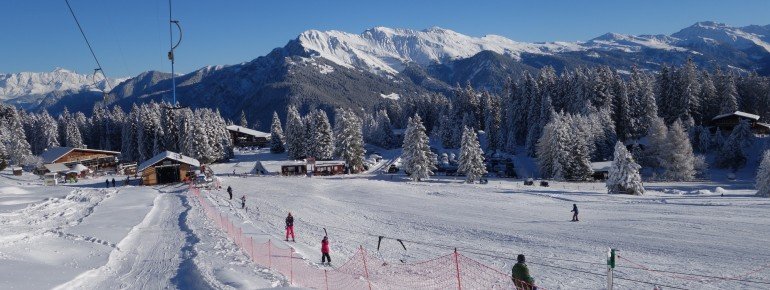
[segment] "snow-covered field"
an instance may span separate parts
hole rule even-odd
[[[487,185],[462,184],[460,180],[439,178],[419,183],[406,182],[403,175],[387,175],[378,170],[362,175],[326,177],[227,176],[235,170],[238,174],[250,172],[256,159],[271,158],[270,154],[243,154],[231,163],[214,165],[225,187],[232,185],[236,198],[229,202],[224,190],[203,191],[209,201],[259,239],[283,240],[283,220],[289,210],[295,215],[297,242],[290,245],[311,262],[320,259],[319,249],[324,227],[329,231],[333,261],[338,265],[356,252],[360,245],[386,261],[414,263],[446,254],[456,247],[461,253],[505,273],[509,271],[517,254],[524,253],[537,284],[546,289],[599,289],[605,287],[605,255],[609,246],[620,251],[615,277],[689,289],[767,289],[770,279],[763,278],[770,272],[770,199],[754,197],[751,181],[646,184],[647,196],[608,196],[601,183],[551,183],[551,187],[523,187],[521,180],[491,179]],[[103,180],[82,181],[76,184],[44,187],[34,175],[13,176],[3,171],[0,180],[0,289],[185,288],[249,289],[288,286],[285,278],[249,261],[205,215],[197,201],[187,196],[185,186],[104,188]],[[618,289],[652,289],[653,285],[626,280],[615,280]],[[648,271],[641,268],[756,281],[748,282]],[[377,236],[404,239],[406,252],[394,240],[386,239],[377,253]],[[570,222],[572,203],[579,206],[581,222]],[[241,211],[235,199],[246,194],[249,212]]]

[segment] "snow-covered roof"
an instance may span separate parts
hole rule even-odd
[[[239,132],[257,137],[268,138],[272,135],[271,134],[251,129],[236,125],[232,125],[225,127],[229,130],[232,131]]]
[[[269,173],[281,173],[281,166],[298,165],[306,165],[306,162],[302,160],[286,160],[282,161],[258,161],[255,167],[260,168],[265,171]]]
[[[104,150],[90,149],[84,148],[62,147],[53,147],[46,149],[41,155],[42,160],[43,158],[43,163],[53,163],[65,155],[69,153],[74,150],[86,152],[99,153],[104,153],[108,154],[119,155],[120,152]]]
[[[597,171],[609,171],[609,169],[612,163],[612,161],[604,161],[600,162],[592,162],[591,165],[592,170],[596,172]]]
[[[74,171],[80,172],[85,171],[90,169],[82,164],[79,163],[74,165],[70,168]]]
[[[716,120],[735,115],[741,117],[747,118],[755,120],[759,120],[760,116],[740,111],[736,111],[732,113],[722,114],[715,117],[711,120]]]
[[[168,159],[191,165],[196,167],[200,166],[200,162],[194,158],[182,155],[182,154],[169,151],[165,151],[160,153],[152,158],[141,163],[136,171],[141,171],[158,163],[163,160]]]
[[[317,166],[332,165],[345,165],[345,161],[339,160],[330,160],[326,161],[316,161],[315,165]]]
[[[56,173],[65,172],[69,171],[71,169],[69,167],[61,163],[54,163],[52,164],[45,164],[44,167],[49,171],[52,173]]]

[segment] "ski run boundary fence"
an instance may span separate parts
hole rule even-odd
[[[210,204],[197,188],[190,186],[189,192],[195,196],[207,215],[253,262],[283,275],[290,285],[316,289],[461,289],[517,289],[509,273],[504,273],[466,256],[455,250],[451,253],[428,260],[409,264],[388,263],[370,254],[361,246],[356,253],[345,262],[336,267],[312,265],[295,253],[294,248],[277,245],[270,240],[262,243],[255,243],[253,237],[243,233],[243,229],[234,223],[224,214]]]

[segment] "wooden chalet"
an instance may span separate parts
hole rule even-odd
[[[608,176],[609,170],[612,164],[612,161],[603,161],[599,162],[591,162],[591,167],[593,171],[592,178],[597,181],[602,181],[607,180]]]
[[[232,142],[235,147],[248,147],[252,146],[263,147],[267,145],[270,139],[271,134],[251,129],[236,125],[231,125],[226,127],[230,134]]]
[[[138,166],[137,171],[141,173],[142,179],[142,185],[152,185],[181,182],[186,179],[194,176],[195,169],[200,166],[200,162],[193,158],[169,151],[165,151],[142,163]]]
[[[41,154],[43,164],[60,164],[71,167],[77,164],[81,164],[86,167],[94,171],[114,170],[117,166],[119,159],[120,152],[82,148],[64,147],[54,147],[48,149]]]
[[[751,129],[754,134],[766,135],[770,134],[770,124],[763,123],[759,122],[760,116],[757,115],[739,111],[734,111],[736,112],[719,115],[713,118],[711,123],[715,128],[719,128],[723,132],[729,132],[743,120],[747,121],[751,125]]]
[[[345,170],[345,161],[316,161],[312,168],[314,175],[326,176],[331,175],[344,174]]]

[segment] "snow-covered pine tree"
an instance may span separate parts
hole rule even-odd
[[[702,118],[702,122],[706,122],[709,121],[720,113],[719,97],[718,97],[715,85],[713,81],[713,77],[706,70],[701,74],[700,81],[701,81],[700,92],[701,107],[700,114]]]
[[[69,118],[65,124],[65,137],[64,142],[67,147],[79,148],[83,148],[86,146],[83,142],[82,136],[80,131],[74,118]]]
[[[728,168],[734,171],[742,167],[746,164],[747,158],[744,149],[741,145],[741,141],[739,135],[731,134],[724,145],[719,149],[715,161],[717,167],[722,168]]]
[[[345,160],[347,166],[352,173],[356,173],[363,170],[365,153],[361,120],[351,110],[343,109],[338,109],[336,113],[335,131],[336,149],[336,155]]]
[[[484,159],[483,152],[479,143],[477,134],[474,130],[468,127],[465,127],[463,132],[459,162],[458,171],[466,174],[466,183],[472,183],[481,179],[483,175],[487,173],[486,167],[484,163]]]
[[[429,140],[425,128],[419,115],[415,113],[415,116],[409,119],[408,125],[405,133],[403,147],[403,154],[402,154],[404,170],[410,174],[410,178],[414,181],[419,181],[430,176],[435,168],[436,155],[430,151]]]
[[[384,148],[390,148],[394,145],[396,137],[393,131],[393,127],[390,119],[386,110],[379,110],[376,116],[375,121],[377,125],[376,132],[376,138],[378,145]],[[444,126],[440,124],[441,128]],[[441,129],[435,131],[441,131]]]
[[[321,110],[317,110],[311,115],[314,129],[312,139],[314,143],[314,150],[312,156],[319,160],[329,160],[332,158],[334,151],[334,142],[332,129],[329,120],[325,111]]]
[[[49,115],[47,111],[44,110],[36,121],[36,131],[38,136],[37,140],[39,141],[38,146],[38,150],[37,154],[39,154],[46,150],[46,149],[59,146],[57,122],[53,117]]]
[[[707,153],[711,147],[712,145],[712,137],[709,129],[705,127],[701,126],[700,129],[700,135],[698,139],[699,142],[698,147],[699,152],[703,153]]]
[[[718,126],[714,135],[712,147],[713,146],[717,148],[721,148],[724,145],[726,141],[724,135],[719,127]]]
[[[734,127],[732,132],[730,136],[732,139],[733,135],[742,148],[746,149],[752,146],[755,138],[753,133],[751,130],[751,125],[745,120],[740,120],[738,125]]]
[[[676,120],[670,127],[666,136],[666,144],[662,156],[662,167],[665,169],[664,176],[667,180],[678,181],[685,181],[692,180],[696,174],[694,166],[695,157],[687,134],[682,124],[681,120]]]
[[[22,165],[31,155],[32,157],[31,147],[28,142],[25,134],[20,115],[14,107],[8,107],[0,105],[1,113],[4,120],[0,123],[0,127],[6,127],[6,132],[2,142],[4,143],[8,158],[9,163]]]
[[[244,111],[242,109],[240,116],[240,122],[239,124],[241,127],[248,128],[248,122]]]
[[[735,77],[731,74],[724,76],[718,71],[717,77],[716,90],[716,94],[718,98],[719,114],[725,114],[732,113],[738,110],[738,95],[735,82]]]
[[[757,172],[756,178],[756,182],[757,196],[766,197],[770,197],[770,150],[766,150],[763,154],[762,159]]]
[[[305,129],[300,114],[295,106],[289,106],[287,113],[286,136],[285,134],[287,154],[290,159],[300,159],[304,157],[304,147],[305,143],[304,138]]]
[[[281,153],[285,152],[283,131],[281,123],[279,118],[277,112],[274,112],[271,126],[271,130],[270,149],[271,153]]]
[[[646,135],[650,125],[653,119],[657,118],[658,113],[658,109],[655,98],[652,82],[648,76],[644,74],[634,67],[630,78],[629,85],[631,87],[629,95],[630,111],[632,121],[631,138],[638,139]]]
[[[543,128],[543,132],[537,146],[537,158],[540,169],[540,174],[544,177],[549,177],[558,180],[563,180],[565,177],[565,172],[569,157],[569,134],[567,131],[567,126],[565,120],[566,116],[561,112],[554,115],[550,122]]]
[[[109,135],[108,146],[107,150],[121,151],[122,141],[122,129],[127,117],[125,112],[118,106],[114,106],[111,111],[110,118],[109,126],[107,130]]]
[[[590,179],[593,173],[590,161],[591,152],[587,143],[591,141],[581,136],[585,136],[585,134],[579,131],[583,129],[578,118],[567,115],[567,125],[570,132],[578,132],[575,134],[568,134],[569,140],[568,147],[569,153],[567,166],[564,171],[565,172],[564,176],[566,180],[581,181],[585,181]]]
[[[139,107],[135,104],[134,104],[131,111],[126,116],[121,131],[121,159],[128,161],[138,161],[139,157],[138,149],[137,134]],[[193,155],[185,154],[191,156]]]
[[[654,118],[648,129],[647,138],[648,142],[647,146],[644,150],[644,157],[641,161],[644,166],[650,167],[656,170],[662,167],[663,159],[663,155],[666,149],[668,129],[665,124],[664,120],[661,118]]]
[[[627,150],[623,143],[617,141],[615,148],[614,156],[608,175],[606,185],[610,194],[623,194],[642,195],[644,190],[639,170],[642,167],[636,163],[632,155]]]

